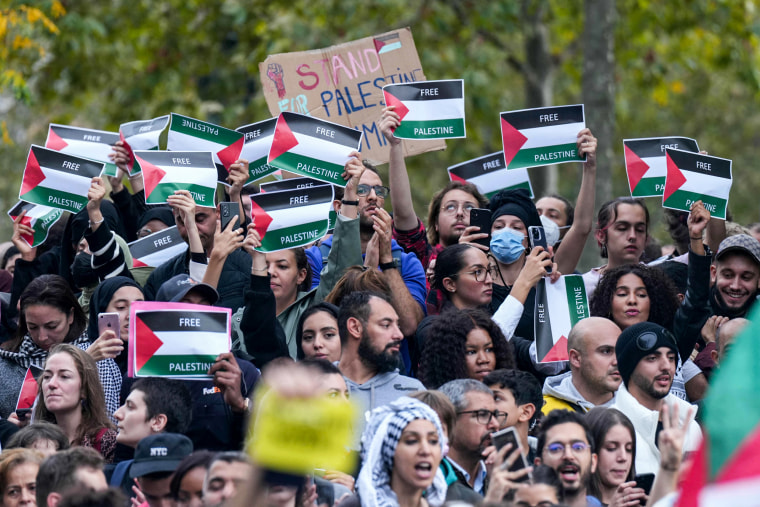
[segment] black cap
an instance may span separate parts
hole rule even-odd
[[[136,478],[155,473],[166,472],[174,472],[182,460],[193,452],[193,442],[183,434],[165,432],[143,438],[138,444],[135,451],[133,462],[130,468],[130,478]]]
[[[673,350],[677,357],[679,353],[675,338],[672,333],[665,328],[655,323],[649,322],[640,322],[625,329],[618,338],[615,349],[618,365],[618,370],[626,387],[631,375],[642,358],[662,347],[667,347]]]
[[[219,298],[218,292],[210,285],[196,281],[186,274],[179,274],[169,279],[161,285],[156,295],[156,301],[175,302],[180,302],[188,292],[193,291],[199,294],[209,300],[211,305],[217,302]]]

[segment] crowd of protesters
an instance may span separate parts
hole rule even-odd
[[[526,190],[502,190],[488,200],[470,183],[452,181],[432,196],[426,221],[416,216],[401,141],[391,133],[401,120],[390,106],[377,123],[390,145],[388,182],[355,152],[344,167],[345,189],[336,187],[334,234],[309,247],[262,253],[260,236],[248,215],[222,229],[217,208],[197,206],[188,191],[177,191],[165,205],[147,206],[141,176],[128,177],[129,152],[119,141],[111,154],[121,176],[92,179],[86,208],[54,227],[45,243],[33,249],[21,237],[34,232],[18,218],[3,256],[0,337],[0,502],[3,506],[116,505],[181,506],[250,505],[283,506],[438,506],[442,505],[593,506],[671,505],[677,496],[678,478],[702,439],[697,407],[756,299],[760,277],[760,246],[754,229],[712,218],[700,201],[688,212],[665,210],[672,247],[658,248],[647,202],[629,197],[594,196],[597,140],[588,128],[577,133],[577,152],[586,158],[577,199],[550,194],[533,201]],[[295,479],[270,473],[252,460],[245,444],[250,419],[255,418],[254,389],[264,384],[285,396],[348,399],[360,406],[353,470],[322,470]],[[203,381],[128,376],[129,305],[144,300],[219,306],[232,310],[232,351],[219,355]],[[567,337],[567,361],[542,362],[538,356],[533,320],[539,280],[555,284],[561,275],[582,274],[592,316],[577,322]],[[127,243],[175,225],[189,249],[155,268],[133,267]],[[246,186],[248,161],[239,160],[231,166],[225,198],[249,211],[256,184]],[[29,366],[41,368],[33,411],[15,410]],[[604,263],[583,274],[576,270],[583,248],[592,233]],[[472,209],[491,209],[490,231],[469,224]],[[528,248],[528,227],[543,227],[548,246]],[[118,313],[119,328],[99,333],[98,314]],[[492,433],[511,428],[514,441],[501,447]]]

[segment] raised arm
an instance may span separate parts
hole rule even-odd
[[[587,127],[578,133],[577,140],[578,154],[587,156],[583,166],[582,179],[575,210],[574,221],[561,243],[555,259],[560,273],[573,273],[581,256],[587,239],[592,229],[595,201],[595,187],[597,166],[596,161],[597,140]]]
[[[395,106],[389,106],[384,109],[379,124],[379,128],[390,145],[389,174],[389,182],[394,224],[397,230],[407,231],[417,228],[418,220],[414,210],[410,184],[403,153],[403,145],[401,139],[394,137],[393,131],[401,123],[398,114],[394,112]]]
[[[176,212],[177,220],[182,222],[187,232],[187,241],[189,245],[191,259],[190,264],[190,277],[196,280],[200,280],[204,277],[207,267],[208,262],[204,251],[195,219],[196,207],[195,201],[187,190],[177,190],[174,194],[167,197],[167,202]]]

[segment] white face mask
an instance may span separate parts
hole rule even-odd
[[[544,228],[547,245],[552,247],[559,241],[560,237],[560,228],[554,221],[541,214],[540,219]]]

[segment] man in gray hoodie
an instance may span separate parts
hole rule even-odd
[[[399,362],[401,341],[404,337],[399,327],[399,317],[387,296],[378,293],[356,291],[344,297],[339,308],[338,324],[342,347],[342,354],[338,366],[346,381],[352,399],[358,399],[364,410],[370,410],[389,403],[411,392],[426,389],[418,380],[400,375],[396,366]]]
[[[610,406],[614,401],[616,392],[621,382],[615,354],[615,346],[621,330],[615,323],[608,319],[600,317],[589,317],[578,322],[572,329],[568,337],[568,351],[570,372],[547,378],[543,390],[545,404],[541,410],[546,416],[554,409],[567,409],[584,413],[597,406]]]

